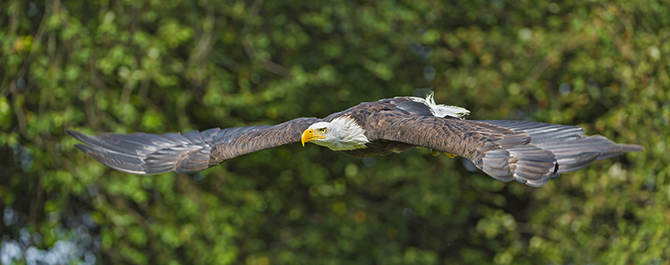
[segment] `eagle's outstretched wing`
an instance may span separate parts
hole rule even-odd
[[[169,133],[160,135],[141,133],[136,133],[127,135],[111,133],[106,133],[99,136],[91,136],[75,131],[66,132],[85,144],[74,145],[100,162],[112,168],[129,173],[140,174],[155,174],[173,171],[185,174],[191,174],[216,165],[226,160],[245,154],[295,142],[300,142],[301,134],[307,127],[320,120],[315,118],[300,118],[276,125],[238,127],[223,129],[216,128],[203,131],[191,131],[183,134],[175,133]]]
[[[582,168],[597,160],[618,156],[624,153],[644,150],[642,146],[634,145],[618,144],[600,135],[589,136],[583,135],[585,131],[580,127],[531,122],[496,120],[463,120],[452,118],[443,118],[427,116],[420,117],[412,115],[401,117],[392,116],[380,118],[377,122],[388,126],[378,126],[368,133],[372,140],[381,139],[402,142],[458,155],[469,159],[480,169],[489,175],[499,180],[506,181],[516,180],[534,187],[542,186],[560,173],[572,171]]]

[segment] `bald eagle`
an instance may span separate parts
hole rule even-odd
[[[582,168],[597,160],[618,156],[626,152],[637,152],[645,149],[639,145],[618,144],[602,136],[585,136],[582,127],[558,125],[534,122],[499,120],[464,120],[470,111],[459,107],[436,104],[431,93],[426,99],[415,97],[398,97],[371,102],[366,102],[323,118],[298,118],[276,125],[250,126],[221,129],[216,128],[198,132],[156,134],[136,133],[127,135],[111,133],[106,133],[96,137],[73,131],[66,132],[83,143],[75,146],[105,165],[120,171],[137,174],[155,174],[173,171],[185,174],[192,174],[238,156],[290,143],[312,143],[356,157],[370,157],[402,152],[415,147],[431,148],[436,153],[443,152],[451,156],[456,155],[472,161],[477,168],[494,178],[506,182],[515,180],[537,188],[560,174]]]

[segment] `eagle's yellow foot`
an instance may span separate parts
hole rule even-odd
[[[431,154],[434,156],[438,156],[440,155],[440,151],[434,150],[431,149]]]
[[[457,155],[450,153],[445,152],[444,154],[450,158],[452,158],[452,159],[456,157]],[[439,155],[439,152],[438,153]]]

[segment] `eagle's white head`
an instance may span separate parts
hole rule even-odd
[[[311,142],[318,145],[323,146],[335,151],[350,150],[364,148],[369,141],[365,134],[365,130],[352,118],[348,116],[343,116],[334,119],[330,122],[320,122],[313,124],[304,131],[301,138],[303,146],[307,142]]]

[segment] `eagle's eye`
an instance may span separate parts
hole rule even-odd
[[[323,134],[327,133],[328,129],[327,131],[327,128],[323,128],[319,129],[319,132]]]

